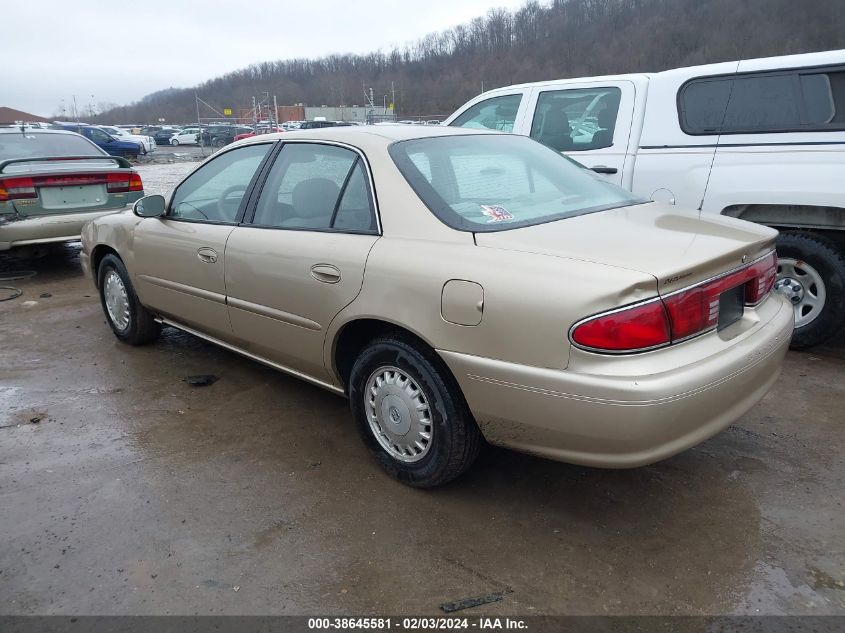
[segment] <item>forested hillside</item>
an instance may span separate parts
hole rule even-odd
[[[194,93],[217,108],[248,106],[253,95],[267,92],[278,97],[279,104],[334,105],[364,104],[362,85],[373,87],[378,104],[393,82],[396,89],[396,105],[399,115],[446,114],[481,90],[526,81],[579,76],[644,71],[752,57],[808,52],[845,47],[845,0],[555,0],[551,3],[529,2],[517,11],[496,10],[446,31],[430,34],[402,48],[363,55],[334,54],[318,59],[296,59],[261,62],[189,88],[161,90],[129,106],[115,108],[97,118],[114,122],[148,122],[164,116],[170,121],[188,121],[196,117]]]

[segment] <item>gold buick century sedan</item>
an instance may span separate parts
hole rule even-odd
[[[118,339],[136,345],[154,341],[166,323],[349,398],[354,423],[372,454],[391,475],[412,486],[433,487],[455,478],[471,465],[483,441],[561,461],[600,467],[635,467],[675,455],[724,429],[760,400],[777,378],[793,327],[793,309],[781,295],[770,292],[776,275],[775,230],[732,218],[707,216],[640,199],[532,139],[493,132],[401,125],[335,128],[258,136],[232,144],[200,165],[168,195],[141,198],[133,210],[92,220],[83,230],[83,268],[97,285],[108,321]]]

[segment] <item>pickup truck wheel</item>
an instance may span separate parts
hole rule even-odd
[[[109,254],[104,257],[98,269],[98,280],[101,302],[106,318],[116,337],[122,341],[134,345],[140,345],[152,342],[160,336],[161,324],[155,321],[151,313],[141,305],[135,293],[124,264],[117,256]]]
[[[835,245],[823,237],[813,233],[793,231],[781,233],[778,239],[777,250],[779,258],[777,279],[775,283],[775,290],[787,296],[792,304],[795,314],[795,328],[791,345],[792,349],[805,349],[819,344],[835,335],[845,323],[845,260]]]
[[[353,366],[349,381],[350,406],[359,432],[372,455],[391,476],[412,487],[427,488],[444,484],[458,477],[472,465],[479,451],[481,435],[458,386],[440,358],[414,341],[397,336],[375,339],[360,353]]]

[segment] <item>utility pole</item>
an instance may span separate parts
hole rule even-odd
[[[75,117],[77,125],[81,124],[80,123],[79,118],[79,114],[77,104],[76,94],[73,95],[74,109]]]
[[[273,98],[275,118],[275,121],[272,127],[272,132],[276,132],[278,127],[279,122],[278,111],[277,98],[274,94]]]
[[[199,131],[198,135],[200,148],[203,149],[203,132],[200,120],[199,99],[197,94],[195,92],[195,101],[197,116],[198,127]]]

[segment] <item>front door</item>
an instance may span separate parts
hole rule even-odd
[[[140,222],[134,233],[134,283],[140,299],[148,307],[173,321],[201,331],[217,338],[231,339],[231,329],[227,310],[224,273],[226,244],[242,212],[242,207],[262,163],[272,147],[271,142],[237,148],[221,153],[192,174],[178,186],[172,197],[167,214],[164,218],[149,218]]]
[[[619,186],[624,184],[624,173],[629,152],[629,143],[634,104],[634,84],[629,81],[611,81],[594,84],[588,83],[568,84],[564,87],[537,88],[531,96],[529,110],[533,114],[524,121],[525,129],[519,131],[572,158]]]
[[[284,145],[268,174],[250,221],[234,229],[226,246],[226,283],[230,318],[238,345],[259,356],[321,381],[330,381],[329,373],[323,362],[323,349],[327,329],[333,318],[358,295],[361,289],[367,257],[379,234],[368,168],[362,155],[354,150],[336,145],[305,142],[291,142]]]

